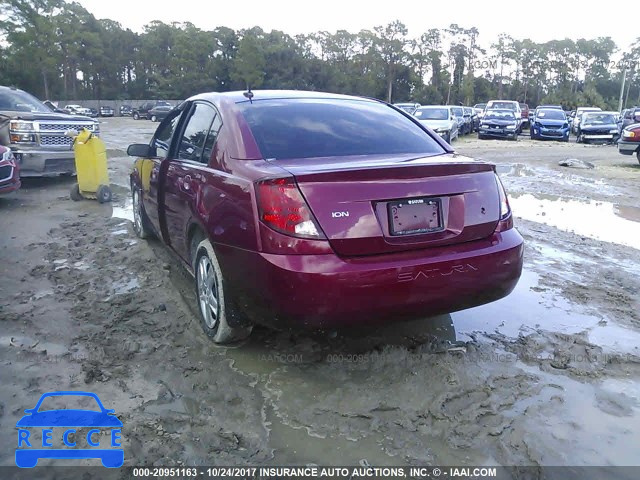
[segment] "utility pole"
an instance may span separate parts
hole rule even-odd
[[[621,86],[619,102],[619,109],[618,109],[621,113],[623,105],[624,89],[626,78],[627,73],[627,69],[625,68],[623,75],[622,83]]]

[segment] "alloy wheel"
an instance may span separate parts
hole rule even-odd
[[[198,298],[202,315],[206,325],[209,329],[214,329],[218,322],[219,316],[218,283],[215,270],[207,254],[201,256],[199,260],[196,274],[197,278]]]
[[[142,212],[141,208],[140,195],[138,191],[134,189],[133,194],[133,206],[134,228],[139,237],[142,235]]]

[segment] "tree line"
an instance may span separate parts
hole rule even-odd
[[[640,104],[640,39],[621,50],[610,37],[553,40],[541,43],[500,34],[487,49],[481,47],[479,30],[453,24],[445,28],[430,28],[417,38],[411,38],[405,25],[398,21],[355,33],[342,30],[293,36],[278,30],[267,32],[257,26],[237,31],[222,25],[209,32],[188,23],[150,22],[140,34],[124,28],[115,21],[96,18],[81,5],[60,0],[3,0],[0,10],[0,84],[17,86],[42,98],[64,100],[183,98],[205,91],[228,91],[248,88],[305,89],[369,96],[394,102],[413,101],[425,104],[473,104],[497,98],[513,99],[533,105],[544,103],[560,104],[570,109],[580,105],[593,105],[616,110],[624,76],[623,98],[626,105]],[[622,54],[620,60],[612,61],[617,51]]]

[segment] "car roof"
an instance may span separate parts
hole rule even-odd
[[[316,99],[339,100],[357,100],[375,102],[381,102],[372,98],[322,92],[295,90],[252,90],[253,95],[251,101],[282,99]],[[231,92],[212,92],[202,93],[191,97],[187,100],[191,101],[200,99],[214,102],[218,100],[226,99],[236,103],[242,103],[250,101],[245,95],[246,91],[233,91]]]

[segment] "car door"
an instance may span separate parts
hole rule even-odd
[[[191,219],[197,216],[197,204],[202,186],[205,182],[213,147],[219,122],[214,122],[219,115],[214,107],[209,103],[198,101],[191,105],[180,133],[175,142],[176,147],[168,164],[165,177],[164,202],[168,241],[171,247],[185,262],[190,263],[188,239],[188,228],[191,223]]]
[[[163,225],[160,224],[159,202],[161,171],[162,164],[169,156],[172,139],[179,123],[180,115],[181,111],[176,111],[166,118],[158,127],[152,139],[150,144],[154,152],[154,156],[150,158],[146,158],[142,160],[141,170],[140,174],[143,191],[142,199],[145,211],[156,232],[161,232],[164,237]]]

